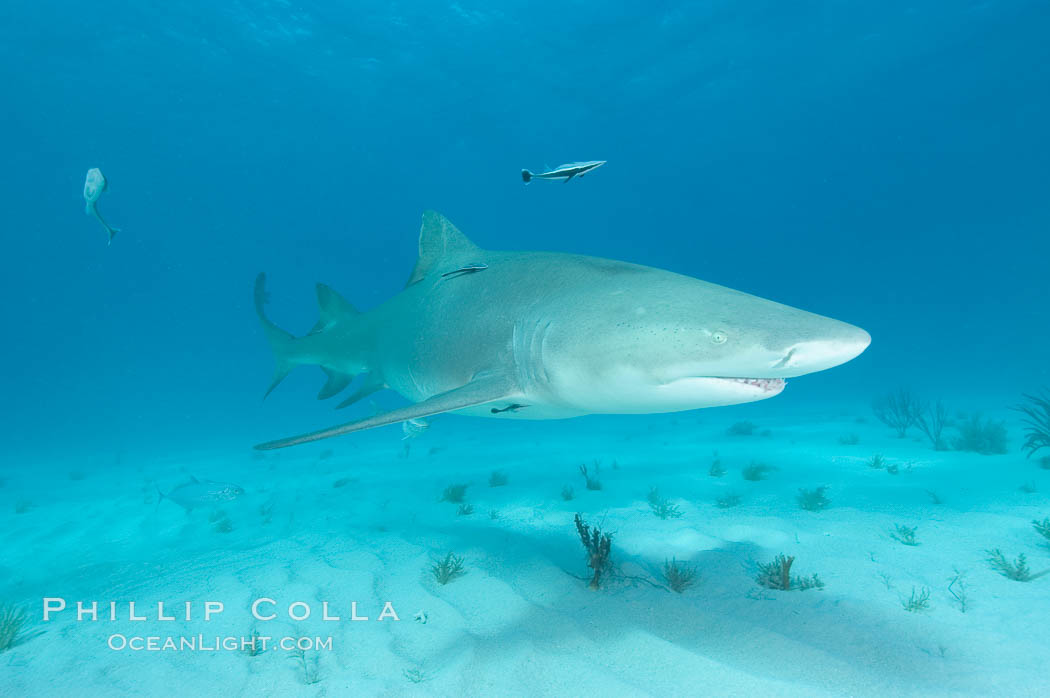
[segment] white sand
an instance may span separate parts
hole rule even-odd
[[[834,696],[1049,695],[1050,576],[1026,584],[1004,578],[984,563],[985,549],[999,547],[1011,558],[1024,552],[1034,572],[1050,566],[1050,549],[1029,523],[1050,514],[1050,473],[1017,453],[1019,427],[1013,414],[992,415],[1010,420],[1011,454],[999,456],[934,451],[919,439],[898,439],[863,408],[794,414],[759,406],[657,417],[598,418],[554,423],[503,423],[454,417],[437,420],[404,459],[398,429],[382,430],[256,459],[246,448],[169,458],[127,457],[120,466],[78,468],[66,463],[32,463],[7,474],[0,492],[0,598],[32,611],[25,641],[0,656],[2,695],[267,695],[618,696],[623,695]],[[111,651],[106,644],[110,635],[248,635],[254,629],[267,636],[331,636],[333,647],[304,654],[312,685],[298,660],[277,649],[253,657],[239,651]],[[579,578],[589,575],[572,521],[575,511],[613,533],[613,556],[621,575],[659,582],[662,563],[672,556],[695,565],[703,579],[682,595],[622,577],[596,593]],[[177,605],[222,600],[226,610],[211,621],[77,622],[69,610],[46,624],[40,618],[42,597]],[[241,499],[185,513],[169,501],[156,505],[155,483],[166,491],[192,475],[244,486]],[[794,572],[821,575],[824,590],[779,592],[757,586],[753,566],[782,552],[797,557]],[[468,574],[444,586],[436,583],[428,568],[449,550],[465,558]],[[468,482],[473,515],[457,516],[457,505],[437,501],[446,484]],[[797,507],[796,491],[827,484],[831,508],[813,513]],[[681,519],[658,520],[645,500],[652,485],[681,508]],[[247,607],[260,596],[278,600],[279,620],[254,622]],[[601,492],[587,491],[577,465],[602,459]],[[914,588],[931,590],[931,609],[909,614],[901,605]],[[963,612],[946,588],[955,570],[963,573],[970,606]],[[918,527],[919,547],[906,547],[888,536],[895,523]],[[763,482],[744,481],[740,470],[754,459],[776,467]],[[725,429],[739,419],[750,419],[769,435],[728,436]],[[292,600],[310,603],[313,617],[296,623],[282,613]],[[902,467],[896,476],[866,466],[875,452]],[[713,500],[732,491],[742,496],[741,506],[720,510]],[[375,621],[385,601],[391,601],[401,621]],[[506,487],[489,488],[488,477],[497,468],[511,477]],[[728,472],[721,478],[707,475],[714,450]],[[215,531],[214,510],[224,511],[233,531]],[[320,621],[322,600],[344,621]],[[346,621],[351,600],[370,621]],[[567,502],[558,495],[565,484],[573,485],[577,499]],[[840,445],[841,435],[858,434],[859,445]],[[419,609],[427,613],[426,625],[412,620]],[[16,514],[20,500],[36,505]]]

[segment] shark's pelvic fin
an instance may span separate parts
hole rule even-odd
[[[322,369],[325,373],[328,379],[317,395],[317,399],[322,400],[328,399],[343,391],[353,380],[354,376],[350,374],[342,373],[322,366]]]
[[[272,450],[333,437],[362,430],[458,410],[514,397],[517,389],[512,380],[501,374],[485,374],[458,388],[436,395],[416,404],[392,410],[372,417],[301,435],[255,445],[256,450]]]
[[[341,409],[349,406],[387,387],[383,378],[377,373],[370,373],[359,388],[338,405],[336,409]]]
[[[444,271],[457,268],[457,261],[467,262],[481,250],[473,243],[446,218],[437,212],[428,210],[423,215],[419,241],[419,259],[406,285],[409,286],[421,280],[436,268],[450,267]]]

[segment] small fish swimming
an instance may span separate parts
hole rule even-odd
[[[218,502],[231,501],[244,494],[244,489],[234,484],[205,480],[201,481],[191,475],[191,480],[173,489],[166,494],[158,489],[159,498],[158,502],[167,499],[189,511],[198,506],[204,506]]]
[[[114,237],[120,230],[109,225],[100,214],[97,207],[97,202],[103,192],[107,191],[108,183],[99,168],[91,168],[87,173],[84,186],[83,195],[86,202],[85,214],[94,215],[108,233],[108,244],[111,244]]]
[[[527,184],[534,178],[538,179],[555,180],[562,180],[566,183],[576,177],[582,177],[587,173],[603,165],[607,161],[588,161],[584,162],[577,162],[564,164],[552,170],[541,173],[534,173],[526,169],[521,172],[523,181]]]

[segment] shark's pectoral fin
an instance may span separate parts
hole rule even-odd
[[[515,395],[518,390],[511,379],[499,374],[485,374],[460,387],[434,396],[416,404],[392,410],[372,417],[301,435],[256,445],[255,449],[268,450],[286,447],[337,436],[348,433],[435,415],[506,399]]]
[[[317,399],[324,400],[332,397],[344,390],[352,381],[354,377],[353,375],[340,372],[321,366],[328,379],[317,395]]]

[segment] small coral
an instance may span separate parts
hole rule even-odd
[[[647,500],[654,515],[665,520],[671,518],[680,518],[682,513],[679,507],[666,498],[661,496],[657,488],[652,487],[647,497]]]
[[[570,501],[574,499],[575,495],[574,488],[566,484],[561,491],[561,498],[565,501]]]
[[[796,498],[800,508],[809,511],[818,511],[823,510],[829,507],[831,502],[824,493],[829,489],[825,486],[821,486],[812,490],[800,489]]]
[[[507,485],[508,481],[508,477],[507,474],[501,471],[493,471],[490,476],[489,481],[489,487],[499,487]]]
[[[949,421],[947,410],[942,402],[938,401],[932,405],[924,405],[920,407],[916,415],[916,424],[927,437],[936,451],[942,451],[947,450],[947,445],[942,437],[942,431]]]
[[[1025,582],[1031,581],[1050,573],[1050,569],[1033,574],[1028,567],[1024,553],[1019,554],[1015,561],[1011,563],[998,548],[986,551],[988,555],[987,561],[993,569],[1011,580]]]
[[[907,599],[901,599],[902,607],[907,611],[915,613],[929,610],[930,606],[930,590],[925,587],[918,593],[914,586],[911,592],[911,596]]]
[[[879,420],[896,431],[899,438],[904,438],[909,427],[915,425],[921,412],[921,404],[911,393],[903,389],[899,389],[898,391],[879,398],[874,401],[872,407],[874,413]]]
[[[10,649],[18,643],[27,619],[27,615],[23,609],[18,608],[0,603],[0,652]]]
[[[745,467],[742,471],[742,478],[749,481],[758,481],[765,480],[768,473],[774,470],[774,468],[765,464],[756,462],[752,462],[749,466]]]
[[[464,560],[453,553],[449,552],[444,559],[435,564],[431,567],[431,571],[434,577],[439,584],[445,585],[457,578],[466,574],[463,564]]]
[[[753,435],[756,428],[755,424],[749,421],[742,421],[733,424],[728,428],[726,434],[734,436],[749,436]]]
[[[604,533],[597,527],[591,528],[582,519],[581,515],[577,513],[574,520],[577,532],[587,553],[587,563],[593,572],[592,578],[588,586],[592,589],[599,589],[602,575],[611,569],[611,538],[608,534]]]
[[[890,532],[891,537],[904,545],[911,546],[917,546],[919,543],[916,538],[917,527],[910,527],[900,524],[895,524],[895,530]]]
[[[759,573],[756,580],[759,585],[771,589],[788,591],[795,590],[822,589],[824,584],[815,573],[812,577],[791,577],[790,570],[795,557],[779,554],[772,563],[759,564]]]
[[[475,510],[473,505],[465,503],[463,503],[458,506],[457,515],[462,516],[467,516],[473,514]]]
[[[669,588],[677,593],[681,593],[696,584],[698,577],[695,567],[680,563],[674,557],[670,561],[665,560],[663,571],[663,577]]]
[[[446,487],[443,492],[441,497],[441,501],[453,503],[460,503],[464,501],[466,491],[469,485],[467,484],[451,484]]]
[[[979,414],[974,414],[968,419],[960,423],[957,427],[959,434],[952,444],[956,450],[975,452],[984,455],[1003,454],[1007,452],[1006,438],[1007,434],[1004,422],[991,420],[983,420]]]
[[[708,474],[713,477],[721,477],[726,474],[726,469],[722,465],[720,460],[716,457],[711,464],[709,468]]]
[[[874,454],[867,462],[868,467],[875,469],[884,469],[886,465],[885,457],[880,454]]]

